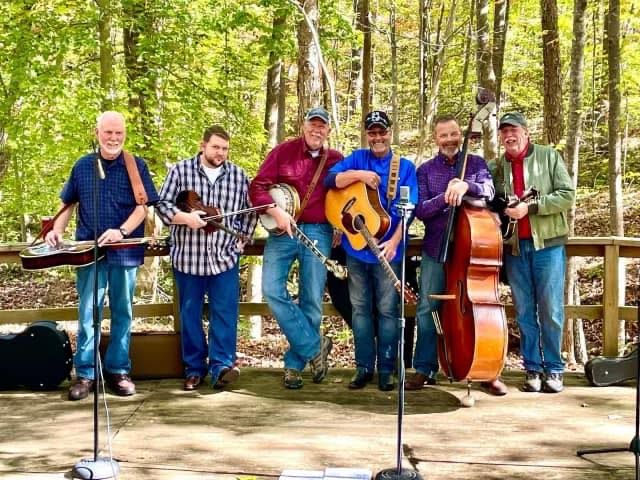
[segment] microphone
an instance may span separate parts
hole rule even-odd
[[[410,202],[410,190],[409,186],[399,186],[400,193],[399,194],[399,199],[395,207],[400,212],[405,215],[411,211],[415,208],[414,204]]]
[[[91,142],[96,158],[96,167],[98,175],[101,180],[104,180],[106,177],[103,167],[101,159],[101,156],[99,152],[99,149],[94,141]]]
[[[399,202],[404,204],[409,203],[409,187],[407,186],[400,186],[400,195]]]

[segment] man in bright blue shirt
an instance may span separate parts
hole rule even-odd
[[[147,204],[138,204],[125,163],[123,147],[126,136],[125,120],[122,114],[108,110],[98,117],[96,132],[100,151],[83,156],[74,165],[71,174],[60,195],[63,205],[73,205],[77,204],[76,240],[93,240],[96,236],[100,246],[121,241],[127,237],[142,237],[144,233],[144,221],[147,211],[147,206],[158,202],[158,196],[145,162],[139,158],[133,157],[147,197]],[[135,394],[135,386],[129,375],[131,367],[129,348],[132,317],[132,305],[137,269],[144,259],[144,248],[142,245],[129,248],[107,249],[104,257],[97,264],[99,316],[107,289],[111,314],[110,338],[104,361],[106,383],[115,394],[122,396]],[[85,398],[94,387],[94,359],[93,308],[95,268],[93,264],[77,269],[77,287],[79,299],[79,318],[76,353],[74,359],[76,379],[69,389],[69,400],[79,400]],[[46,243],[54,247],[63,243],[63,235],[75,208],[70,206],[57,217],[51,230],[45,237]]]
[[[357,251],[349,242],[347,237],[343,236],[342,244],[347,254],[347,266],[349,273],[349,292],[353,310],[352,316],[356,365],[356,372],[349,385],[352,390],[362,388],[372,379],[377,357],[378,388],[383,391],[393,390],[394,386],[393,374],[397,359],[398,323],[400,298],[392,280],[375,253],[368,246]],[[389,179],[396,177],[392,169],[394,155],[390,145],[391,139],[391,122],[385,112],[377,110],[366,115],[365,124],[369,148],[356,150],[332,168],[325,180],[325,185],[331,188],[344,188],[356,182],[363,182],[368,188],[377,189],[381,199],[381,205],[390,216],[390,228],[378,242],[379,250],[399,278],[405,250],[400,212],[395,208],[400,198],[400,187],[409,187],[409,202],[417,203],[417,183],[415,167],[409,159],[399,158],[396,186],[389,189]],[[374,321],[378,324],[378,338],[376,343]],[[373,317],[374,303],[377,314]]]

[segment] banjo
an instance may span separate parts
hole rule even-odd
[[[300,211],[300,203],[299,196],[296,190],[288,184],[278,183],[270,187],[269,192],[276,205],[293,217]],[[347,278],[348,272],[346,268],[335,260],[331,259],[326,256],[317,248],[316,243],[310,239],[292,222],[292,230],[297,239],[314,254],[320,259],[323,265],[339,279],[343,279]],[[259,214],[259,219],[264,228],[273,235],[281,235],[285,232],[278,228],[275,220],[267,213]]]

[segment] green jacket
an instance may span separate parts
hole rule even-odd
[[[529,218],[531,226],[534,246],[536,250],[546,247],[566,243],[568,232],[567,212],[575,202],[575,190],[562,157],[554,148],[545,145],[531,144],[524,162],[525,189],[533,186],[538,192],[538,199],[529,203]],[[502,194],[513,195],[511,163],[502,154],[499,160],[490,162],[489,167],[493,176],[496,189],[496,195]],[[514,236],[516,240],[513,250],[514,255],[518,253],[517,232]]]

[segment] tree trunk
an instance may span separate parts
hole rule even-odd
[[[494,11],[493,47],[492,58],[492,62],[496,80],[495,94],[499,109],[501,94],[502,77],[503,71],[504,55],[508,26],[509,0],[495,0]]]
[[[574,189],[577,185],[579,166],[579,149],[582,133],[583,112],[582,108],[583,102],[582,98],[584,77],[584,50],[586,35],[585,25],[587,0],[575,0],[573,16],[573,39],[571,52],[569,113],[566,150],[566,158]],[[576,340],[584,339],[584,332],[576,331],[583,328],[581,319],[575,319],[575,325],[570,318],[566,320],[563,340],[563,351],[569,352],[568,363],[585,362],[586,344],[575,344]],[[571,257],[567,266],[567,274],[565,280],[566,303],[572,305],[580,305],[580,298],[578,289],[576,259]],[[569,236],[573,236],[575,232],[575,226],[576,206],[575,201],[568,213],[569,231]]]
[[[279,100],[281,93],[281,77],[283,74],[283,62],[280,57],[279,48],[279,44],[282,38],[286,24],[286,18],[284,10],[278,10],[274,16],[271,40],[272,48],[269,53],[269,68],[267,73],[265,110],[264,127],[268,135],[268,146],[272,149],[278,142],[278,123],[280,115],[284,115],[285,112],[279,110]]]
[[[358,106],[361,102],[360,98],[362,87],[362,46],[358,45],[351,48],[351,58],[350,73],[347,91],[347,112],[346,119],[348,123],[357,110]],[[360,0],[353,0],[353,7],[355,22],[355,28],[360,31],[363,31],[362,28]]]
[[[113,50],[111,42],[111,13],[110,6],[111,2],[108,0],[96,0],[99,11],[98,25],[99,43],[100,75],[100,84],[102,97],[101,108],[104,111],[113,108],[114,87],[113,82],[114,77],[113,66]]]
[[[443,32],[442,27],[445,14],[445,4],[443,3],[441,7],[436,34],[434,41],[435,47],[428,49],[431,62],[427,63],[428,70],[425,74],[425,90],[422,96],[424,100],[423,109],[423,115],[421,123],[422,128],[419,147],[416,164],[422,163],[428,139],[431,138],[431,127],[435,115],[437,111],[439,91],[444,71],[446,56],[448,45],[451,41],[455,24],[456,4],[456,0],[452,0],[449,4],[449,10],[447,14],[446,24]],[[426,79],[428,75],[429,80]]]
[[[496,90],[496,80],[493,68],[492,54],[492,50],[489,44],[489,23],[488,19],[489,5],[489,0],[479,0],[477,4],[476,16],[477,26],[477,74],[479,86],[493,92]],[[498,151],[497,130],[497,122],[496,118],[492,116],[491,120],[483,124],[483,140],[484,158],[488,162],[496,159]]]
[[[390,11],[390,20],[389,18],[390,30],[391,58],[391,82],[392,80],[391,91],[392,121],[394,126],[393,131],[393,136],[392,141],[394,145],[400,145],[400,135],[398,97],[398,76],[397,53],[396,19],[396,9],[395,0],[391,0]]]
[[[607,28],[608,93],[609,101],[608,132],[609,178],[610,198],[610,225],[612,234],[618,236],[624,236],[622,184],[621,165],[621,147],[619,130],[620,124],[621,97],[620,90],[620,5],[619,0],[609,0],[609,6]],[[618,304],[624,304],[624,295],[626,278],[625,271],[625,262],[621,258],[619,269],[620,274],[618,279],[620,296]],[[624,346],[626,342],[625,333],[625,321],[619,320],[618,345]]]
[[[320,105],[322,97],[321,80],[321,69],[318,51],[313,42],[313,35],[306,20],[302,19],[298,24],[297,30],[298,46],[298,78],[297,82],[298,112],[298,125],[301,126],[304,120],[304,115],[311,107]],[[314,28],[317,30],[319,17],[318,0],[305,0],[303,4],[303,8],[306,15],[310,20]]]
[[[147,154],[151,159],[156,158],[155,154],[148,155],[154,139],[158,138],[158,133],[155,127],[154,116],[151,107],[154,103],[156,88],[156,77],[148,67],[145,61],[146,55],[142,55],[141,47],[139,43],[140,38],[149,38],[154,34],[155,28],[152,13],[145,7],[147,3],[137,0],[123,3],[125,25],[123,31],[124,60],[126,69],[126,74],[129,91],[129,99],[128,103],[129,111],[138,121],[142,142],[135,145],[135,150]]]
[[[564,118],[563,113],[560,45],[558,30],[558,17],[557,0],[541,0],[542,36],[542,41],[544,72],[544,142],[554,145],[559,145],[564,135]]]
[[[371,95],[372,54],[372,47],[371,28],[369,16],[369,0],[360,0],[360,17],[362,25],[363,36],[362,73],[361,123],[360,121],[361,145],[363,148],[367,146],[366,132],[364,128],[364,120],[370,109]]]

